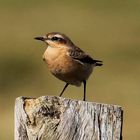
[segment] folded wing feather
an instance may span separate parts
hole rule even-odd
[[[74,59],[79,61],[83,63],[96,64],[96,66],[102,66],[102,64],[103,66],[102,61],[98,60],[96,60],[92,58],[87,54],[80,49],[81,48],[76,47],[74,48],[69,50],[69,55]]]

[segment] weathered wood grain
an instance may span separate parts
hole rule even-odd
[[[15,111],[15,140],[122,140],[122,126],[123,112],[121,106],[103,104],[88,102],[74,100],[51,96],[43,96],[37,99],[33,99],[22,97],[16,98]]]

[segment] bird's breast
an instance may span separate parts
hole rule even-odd
[[[70,62],[66,56],[67,49],[66,51],[66,49],[58,48],[48,47],[45,52],[43,56],[43,58],[48,65],[49,68],[52,73],[58,73],[62,72],[61,73],[68,68],[68,61]]]

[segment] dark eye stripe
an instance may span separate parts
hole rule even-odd
[[[54,37],[51,38],[52,41],[58,41],[56,42],[66,43],[66,42],[63,38],[54,36]]]
[[[51,40],[54,41],[58,41],[60,39],[57,37],[52,37]]]

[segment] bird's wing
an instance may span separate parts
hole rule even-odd
[[[81,48],[76,47],[69,50],[69,56],[70,56],[74,59],[79,61],[83,63],[94,64],[97,66],[101,66],[102,65],[102,61],[98,60],[95,60],[92,58],[87,54],[80,49]]]

